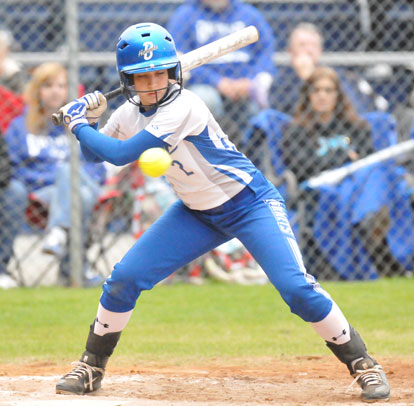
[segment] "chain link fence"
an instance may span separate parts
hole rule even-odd
[[[59,283],[93,285],[109,274],[114,264],[175,197],[168,185],[161,180],[145,179],[134,165],[119,169],[107,166],[105,182],[93,196],[93,204],[83,195],[84,180],[72,182],[72,222],[65,229],[64,245],[67,251],[52,255],[44,249],[53,226],[50,220],[52,202],[44,197],[41,191],[53,184],[62,161],[71,160],[72,175],[82,173],[84,162],[76,158],[70,138],[62,129],[58,134],[48,122],[38,131],[27,129],[25,118],[15,118],[27,114],[27,100],[23,96],[25,87],[41,64],[57,62],[64,65],[69,75],[69,96],[100,90],[105,93],[120,86],[115,65],[115,46],[120,33],[131,24],[148,21],[166,26],[173,34],[179,51],[186,52],[254,22],[261,33],[260,47],[254,58],[243,50],[204,69],[198,68],[185,77],[185,85],[202,96],[234,143],[258,166],[279,189],[286,201],[292,226],[301,246],[308,271],[321,279],[372,279],[380,276],[411,275],[414,267],[414,162],[411,146],[395,157],[360,169],[334,183],[309,183],[323,172],[338,168],[392,146],[414,139],[414,0],[376,1],[370,0],[246,1],[247,9],[232,0],[230,11],[212,11],[209,7],[221,7],[227,0],[174,1],[84,0],[1,0],[0,5],[0,122],[3,144],[0,189],[0,287]],[[244,283],[263,283],[263,275],[249,277],[236,272],[242,268],[257,268],[236,243],[200,259],[180,273],[185,276],[213,275],[222,280]],[[218,96],[213,79],[218,74],[232,78],[230,89]],[[39,160],[53,169],[50,177],[36,177]],[[123,100],[122,96],[109,102],[109,109],[100,126]],[[15,180],[26,186],[20,194],[16,191]],[[81,218],[79,203],[89,208]],[[47,77],[40,87],[53,85]],[[18,203],[9,196],[14,192]]]

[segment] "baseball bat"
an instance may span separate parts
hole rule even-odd
[[[301,184],[301,188],[305,190],[307,189],[311,189],[326,185],[333,185],[339,183],[346,177],[352,174],[358,170],[365,167],[394,158],[414,150],[414,140],[408,140],[378,151],[356,161],[344,167],[324,171],[320,174],[309,179]]]
[[[259,33],[256,27],[252,26],[249,26],[244,28],[208,44],[182,55],[180,58],[182,72],[187,72],[222,56],[232,52],[255,42],[259,40]],[[109,100],[118,96],[122,93],[122,88],[119,88],[104,94],[105,98]],[[55,125],[61,125],[63,121],[63,115],[60,111],[52,115],[52,120]]]

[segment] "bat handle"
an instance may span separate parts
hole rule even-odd
[[[114,90],[108,92],[104,94],[104,97],[108,100],[112,99],[117,97],[123,93],[123,89],[121,87]],[[57,126],[62,125],[63,121],[63,113],[59,111],[60,112],[53,113],[52,116],[52,121],[55,126]]]
[[[104,94],[104,97],[108,100],[112,99],[117,97],[123,93],[123,89],[124,88],[120,87],[116,89],[115,89]]]

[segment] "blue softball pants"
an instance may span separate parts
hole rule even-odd
[[[292,312],[308,322],[318,322],[325,318],[332,308],[332,300],[311,275],[307,274],[298,246],[288,221],[284,203],[278,192],[259,172],[250,184],[234,197],[220,206],[210,210],[200,211],[189,209],[180,199],[172,205],[141,237],[114,268],[112,273],[103,286],[103,291],[100,301],[103,307],[112,312],[126,312],[133,309],[141,292],[149,289],[181,267],[221,244],[235,237],[241,241],[265,272]]]

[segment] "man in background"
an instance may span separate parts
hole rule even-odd
[[[270,103],[271,107],[288,114],[293,115],[303,81],[308,79],[317,65],[319,65],[323,52],[324,38],[316,25],[306,22],[302,22],[297,25],[290,34],[288,41],[288,47],[287,51],[290,58],[290,66],[279,67],[279,74],[277,79],[272,86]],[[376,94],[369,83],[362,77],[358,73],[338,67],[336,70],[340,77],[342,85],[348,97],[359,113],[371,111],[384,111],[388,109],[388,101],[380,95]]]
[[[210,63],[193,70],[187,80],[187,87],[201,97],[233,141],[237,144],[241,139],[240,128],[244,128],[250,116],[255,115],[260,109],[269,107],[268,93],[272,82],[277,73],[273,61],[275,50],[275,39],[271,27],[261,13],[253,6],[238,0],[187,0],[182,6],[178,7],[170,20],[167,28],[178,44],[180,53],[185,53],[253,24],[259,30],[260,41],[224,56]]]

